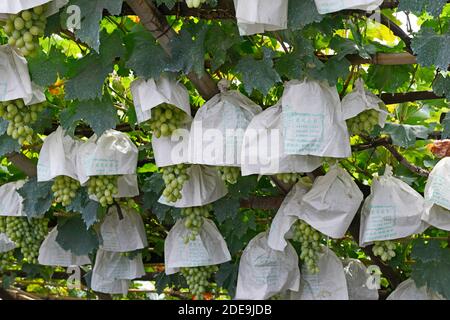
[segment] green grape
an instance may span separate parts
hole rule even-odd
[[[39,253],[39,249],[46,236],[48,233],[48,219],[29,219],[25,217],[0,217],[1,223],[1,228],[5,230],[6,235],[13,241],[20,250],[26,262],[33,264],[37,264],[37,258]]]
[[[181,127],[181,125],[185,122],[187,114],[180,109],[172,105],[166,104],[161,104],[161,105],[151,110],[152,116],[150,120],[150,127],[154,134],[157,138],[164,137],[170,137],[175,130]]]
[[[70,177],[66,176],[57,176],[52,186],[53,193],[56,203],[60,203],[64,206],[68,206],[73,200],[76,196],[76,192],[80,187],[80,183],[76,180]]]
[[[21,51],[24,56],[34,56],[39,46],[39,37],[43,37],[47,19],[45,15],[46,8],[45,5],[41,5],[32,9],[22,11],[15,15],[10,15],[3,28],[4,31],[8,37],[8,44],[16,47]]]
[[[194,241],[199,233],[204,222],[204,218],[208,218],[210,214],[209,214],[212,209],[212,205],[204,205],[206,206],[198,207],[184,208],[181,210],[181,214],[185,219],[185,227],[191,231],[191,232],[184,240],[186,244],[190,241]]]
[[[293,227],[293,240],[301,244],[301,250],[300,259],[305,263],[307,268],[309,272],[313,273],[317,273],[320,271],[317,265],[319,255],[322,251],[321,244],[321,240],[323,237],[323,235],[308,224],[302,220],[298,220]]]
[[[361,113],[357,116],[353,118],[347,120],[347,125],[351,134],[354,135],[366,135],[371,133],[376,125],[379,123],[379,111],[373,109],[367,110]]]
[[[30,144],[32,142],[34,130],[30,126],[38,120],[38,113],[43,111],[45,107],[45,103],[41,103],[29,106],[25,105],[22,99],[18,99],[10,101],[0,102],[0,117],[8,121],[8,125],[6,133],[14,139],[18,141],[21,146],[26,143]]]
[[[276,175],[276,178],[287,184],[293,184],[297,182],[301,177],[300,174],[296,173],[282,173]]]
[[[163,196],[165,197],[168,202],[175,202],[181,199],[182,197],[181,191],[185,182],[189,179],[189,175],[187,174],[187,170],[189,166],[185,164],[177,164],[179,165],[170,166],[162,168],[161,170],[163,174],[163,179],[165,184],[165,188],[163,192]]]
[[[207,0],[186,0],[187,7],[190,8],[199,8],[202,4],[207,2]]]
[[[102,207],[106,207],[114,203],[113,197],[118,194],[118,176],[91,176],[88,182],[88,194],[96,196]]]
[[[212,266],[205,266],[195,267],[181,268],[181,272],[187,283],[190,291],[194,297],[198,300],[203,300],[203,294],[207,292],[212,288],[211,284],[209,280],[212,276],[212,275],[218,271],[218,267],[214,265]]]
[[[230,184],[236,184],[238,179],[241,174],[241,171],[239,167],[235,167],[221,166],[222,167],[218,167],[218,169],[221,175],[222,180]]]
[[[373,247],[372,250],[375,256],[379,256],[384,262],[390,261],[392,258],[396,256],[395,250],[396,246],[395,242],[389,241],[378,241],[380,242],[375,242]]]

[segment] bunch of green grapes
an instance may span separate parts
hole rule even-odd
[[[170,137],[175,130],[181,127],[181,126],[185,121],[186,117],[186,113],[180,109],[172,105],[164,103],[157,107],[153,108],[151,112],[152,116],[149,122],[151,130],[152,130],[154,135],[158,138],[162,137]]]
[[[241,174],[241,171],[239,167],[232,167],[226,166],[222,166],[218,168],[218,169],[221,175],[222,180],[230,184],[236,184],[238,179]]]
[[[203,300],[203,294],[210,290],[211,286],[209,280],[212,276],[212,275],[218,271],[218,267],[215,265],[211,266],[205,266],[197,267],[181,268],[181,272],[187,283],[190,291],[196,298],[198,300]]]
[[[0,253],[0,270],[3,270],[7,268],[14,260],[14,257],[12,249],[11,251]]]
[[[188,8],[199,8],[202,4],[207,2],[207,0],[186,0],[186,5],[187,3]]]
[[[379,123],[379,111],[372,109],[371,110],[367,110],[361,113],[355,117],[347,120],[347,125],[351,134],[355,135],[359,135],[364,134],[366,135],[371,133],[376,125]]]
[[[39,37],[44,36],[44,31],[46,26],[47,18],[45,14],[46,10],[45,5],[41,5],[31,9],[22,11],[15,15],[10,15],[3,28],[8,37],[8,44],[18,48],[24,56],[34,55],[39,47]]]
[[[22,99],[15,100],[4,102],[0,102],[0,116],[9,122],[7,129],[7,134],[17,141],[22,145],[26,142],[31,144],[33,136],[33,129],[29,126],[38,120],[38,113],[43,111],[45,107],[45,103],[41,103],[30,106],[26,106]]]
[[[52,186],[53,194],[56,202],[60,203],[64,206],[68,206],[73,200],[76,196],[76,192],[80,187],[80,183],[76,180],[68,176],[57,176]]]
[[[179,165],[170,166],[162,168],[161,170],[163,174],[163,179],[165,184],[165,188],[163,192],[163,195],[168,202],[175,202],[181,199],[182,197],[181,191],[185,182],[189,179],[189,175],[187,174],[187,170],[189,166],[185,164],[177,164]]]
[[[296,173],[280,173],[282,174],[277,174],[276,177],[279,180],[287,184],[293,184],[297,182],[301,177],[300,174]]]
[[[20,250],[25,260],[29,263],[36,264],[40,246],[48,233],[48,219],[29,219],[26,217],[3,217],[4,221],[6,235],[13,241]]]
[[[380,242],[375,242],[373,247],[372,250],[375,256],[379,256],[384,262],[391,260],[392,258],[396,256],[395,250],[396,246],[395,242],[389,241],[378,241]]]
[[[191,232],[184,240],[186,244],[190,241],[194,241],[199,233],[200,230],[204,222],[204,218],[208,218],[212,209],[212,205],[207,205],[199,207],[183,208],[181,211],[182,216],[185,218],[185,227],[191,231]]]
[[[320,271],[317,265],[319,255],[322,251],[321,246],[321,240],[323,237],[320,232],[319,232],[313,228],[308,224],[302,220],[298,220],[293,227],[293,240],[301,244],[301,250],[300,259],[305,263],[307,268],[310,273],[317,273]]]
[[[93,176],[89,178],[88,185],[88,194],[96,196],[102,207],[106,207],[114,203],[113,196],[118,194],[118,176],[108,176]]]

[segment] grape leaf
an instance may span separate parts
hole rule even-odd
[[[384,132],[390,135],[394,144],[401,147],[405,148],[409,148],[415,144],[417,138],[426,139],[428,138],[428,134],[430,133],[430,129],[424,126],[420,125],[403,125],[392,123],[387,123],[383,129],[383,133]]]
[[[234,24],[225,24],[225,23],[220,26],[215,25],[210,28],[209,29],[206,36],[205,45],[206,51],[209,52],[212,57],[211,62],[211,68],[214,73],[217,69],[224,64],[227,58],[227,50],[231,48],[234,44],[238,43],[240,39],[239,37],[238,30]]]
[[[416,241],[411,254],[416,263],[412,267],[411,277],[416,283],[418,287],[427,286],[427,287],[444,296],[445,298],[450,299],[450,248],[442,248],[439,241],[430,240],[427,245],[422,241]]]
[[[434,93],[440,96],[444,96],[450,99],[450,76],[445,77],[444,78],[442,74],[439,74],[433,84],[433,89]]]
[[[18,192],[23,199],[23,210],[28,218],[35,218],[42,217],[50,208],[52,203],[53,197],[53,193],[51,189],[54,181],[44,182],[37,182],[37,178],[34,177],[29,179],[18,191]]]
[[[404,11],[416,13],[420,14],[425,11],[436,17],[440,15],[443,9],[447,2],[447,0],[400,0],[398,8],[399,11]]]
[[[183,276],[179,273],[174,274],[170,275],[165,275],[164,273],[160,273],[156,276],[155,280],[157,293],[160,294],[165,290],[163,289],[175,287],[177,288],[182,287],[186,287],[186,282]]]
[[[35,57],[30,57],[28,60],[29,68],[31,76],[33,82],[41,86],[46,87],[51,85],[55,83],[58,78],[62,78],[66,74],[67,70],[66,60],[67,58],[62,52],[52,49],[47,56],[43,51],[39,50],[39,54]]]
[[[95,231],[87,228],[85,224],[82,220],[81,216],[77,215],[69,218],[63,218],[58,220],[57,231],[58,229],[58,234],[56,238],[57,243],[65,250],[69,250],[76,255],[86,255],[90,253],[94,250],[98,248],[99,244],[99,238]]]
[[[240,206],[239,200],[232,196],[228,194],[228,195],[220,199],[213,203],[215,217],[219,223],[223,223],[226,219],[230,218],[234,218],[238,214]]]
[[[2,157],[7,154],[14,152],[19,152],[20,150],[20,146],[16,140],[5,134],[4,134],[0,136],[0,157]]]
[[[411,75],[413,71],[413,66],[409,65],[370,65],[368,72],[368,77],[366,82],[369,87],[379,89],[379,91],[398,92],[400,87],[401,88],[408,85],[410,81]]]
[[[103,11],[106,10],[113,15],[120,15],[122,8],[122,0],[72,0],[70,5],[75,5],[80,8],[81,16],[81,28],[75,31],[77,38],[99,53],[100,46],[100,21],[103,15]]]
[[[116,110],[109,99],[105,98],[102,100],[75,101],[69,108],[64,109],[61,113],[60,118],[61,126],[68,132],[73,135],[77,122],[78,121],[82,120],[88,124],[98,136],[104,133],[106,130],[114,128],[118,122],[118,118]]]
[[[168,8],[170,9],[174,9],[173,8],[177,2],[177,0],[156,0],[156,2],[157,6],[164,5]]]
[[[0,118],[0,135],[4,135],[6,133],[8,125],[9,125],[9,122],[3,118]]]
[[[269,91],[277,82],[281,82],[281,79],[279,75],[273,67],[273,62],[272,60],[273,52],[266,48],[264,48],[264,58],[261,60],[257,60],[252,57],[243,57],[236,66],[236,71],[242,75],[242,82],[247,93],[251,94],[254,90],[258,90],[265,95],[269,92]]]
[[[99,206],[99,203],[90,199],[85,189],[86,188],[82,188],[77,192],[76,196],[71,203],[67,207],[67,211],[72,212],[81,213],[82,218],[88,228],[97,222],[98,218],[103,210],[103,207]]]
[[[110,34],[105,31],[101,33],[100,58],[101,56],[103,66],[111,68],[111,70],[115,62],[125,57],[126,49],[123,43],[123,39],[122,34],[117,28],[115,31]]]
[[[215,276],[216,281],[219,287],[226,289],[231,297],[235,296],[237,281],[238,274],[239,270],[239,265],[235,263],[227,262],[220,265],[218,271]]]
[[[141,187],[141,190],[145,192],[153,192],[157,194],[161,194],[165,186],[164,181],[162,178],[162,174],[160,173],[153,173],[150,177],[146,177]]]
[[[411,46],[414,52],[417,56],[418,63],[423,66],[434,66],[446,71],[450,64],[450,33],[438,34],[431,28],[424,28],[411,40]]]
[[[318,80],[327,80],[330,86],[335,86],[337,83],[339,78],[346,78],[350,72],[350,68],[351,64],[347,59],[340,60],[337,56],[331,58],[324,64],[323,68],[319,69],[318,72],[313,73]]]
[[[303,0],[301,1],[289,1],[288,16],[288,25],[289,29],[294,30],[302,29],[304,27],[314,22],[321,22],[324,16],[318,13],[314,0]]]
[[[442,122],[443,129],[442,136],[443,139],[447,139],[450,138],[450,113],[447,113],[445,116],[445,117]]]

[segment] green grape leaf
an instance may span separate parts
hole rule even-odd
[[[281,79],[279,75],[273,67],[273,59],[272,61],[273,52],[266,48],[264,48],[264,58],[261,60],[257,60],[252,57],[245,57],[240,60],[236,67],[236,72],[241,74],[244,87],[247,93],[251,94],[253,90],[257,90],[266,95],[269,91],[277,82],[281,82]]]
[[[425,126],[419,125],[403,125],[392,123],[386,123],[384,129],[383,127],[383,132],[388,134],[392,137],[393,144],[404,148],[408,148],[414,145],[417,138],[427,139],[429,134],[431,130]]]
[[[97,234],[94,230],[87,228],[80,215],[68,218],[62,218],[58,220],[57,231],[58,229],[58,234],[56,238],[57,243],[65,250],[69,251],[76,255],[86,255],[92,252],[99,247],[99,238]]]
[[[164,293],[163,292],[166,288],[170,288],[174,287],[178,288],[187,286],[186,282],[183,276],[179,273],[174,274],[170,275],[167,275],[163,272],[157,275],[155,279],[156,285],[156,289],[158,293],[159,294]]]
[[[122,0],[72,0],[70,5],[75,5],[80,8],[81,16],[81,27],[75,31],[75,34],[78,39],[85,43],[99,53],[100,43],[100,22],[103,16],[103,11],[106,10],[113,15],[120,15],[122,8]]]
[[[301,79],[305,76],[304,67],[301,61],[302,57],[303,58],[300,54],[296,53],[290,53],[282,56],[275,62],[275,69],[279,75],[286,77],[291,80],[292,79]]]
[[[2,157],[7,154],[14,152],[19,152],[20,150],[20,146],[18,142],[16,140],[5,134],[4,134],[0,136],[0,157]]]
[[[52,121],[57,113],[57,109],[48,107],[38,114],[38,118],[36,122],[31,125],[31,128],[35,131],[33,132],[42,133],[47,129],[52,129]]]
[[[64,109],[61,113],[60,118],[61,126],[71,134],[73,134],[78,121],[82,120],[88,124],[93,129],[97,136],[101,136],[106,130],[114,128],[118,122],[118,116],[115,108],[106,97],[102,101],[98,100],[76,101],[68,108]]]
[[[450,76],[445,77],[444,78],[442,74],[439,74],[433,84],[433,89],[434,93],[440,96],[444,96],[450,99]]]
[[[240,205],[239,200],[229,194],[213,203],[215,217],[219,223],[223,223],[226,219],[236,217],[239,211]]]
[[[164,5],[168,8],[170,9],[174,9],[173,8],[177,2],[177,0],[156,0],[156,2],[157,6]]]
[[[426,244],[422,241],[415,242],[411,255],[416,262],[412,267],[411,277],[416,283],[418,287],[426,286],[436,292],[442,295],[447,299],[450,299],[450,248],[442,248],[439,241],[431,240]]]
[[[98,221],[98,217],[100,216],[100,212],[104,209],[99,205],[99,203],[90,199],[88,194],[85,188],[81,188],[77,193],[76,196],[70,204],[65,208],[70,212],[81,213],[82,218],[88,228],[89,228]]]
[[[3,118],[0,118],[0,135],[4,135],[6,133],[8,125],[9,125],[9,122]]]
[[[450,64],[450,33],[438,34],[431,28],[424,28],[411,40],[411,46],[414,52],[417,56],[418,63],[423,66],[434,66],[446,71]]]
[[[218,271],[215,276],[216,281],[219,287],[226,289],[231,297],[235,296],[237,281],[238,274],[239,270],[239,265],[231,262],[227,262],[220,265]]]
[[[51,85],[55,83],[58,78],[63,78],[66,73],[68,69],[66,63],[66,59],[68,59],[62,52],[52,49],[47,56],[41,49],[36,57],[30,57],[28,61],[30,73],[33,82],[41,86],[46,87]]]
[[[239,42],[240,38],[239,37],[238,30],[234,24],[225,24],[225,23],[220,26],[215,25],[208,29],[205,41],[205,45],[206,51],[212,56],[211,63],[211,68],[213,72],[215,71],[226,62],[227,56],[227,50],[231,48],[234,45]]]
[[[153,173],[150,177],[146,177],[141,187],[141,190],[145,192],[153,192],[157,194],[161,194],[165,186],[163,178],[161,173]]]
[[[447,2],[447,0],[400,0],[398,8],[399,11],[404,11],[416,13],[419,15],[425,11],[436,17],[440,15],[443,9]]]
[[[303,0],[301,1],[289,1],[288,16],[288,25],[289,29],[294,30],[302,29],[304,27],[314,22],[319,22],[323,20],[324,15],[319,14],[316,6],[314,0]]]
[[[442,136],[443,139],[447,139],[450,138],[450,113],[447,113],[445,116],[445,117],[442,122],[443,129]]]
[[[368,77],[366,83],[371,88],[376,88],[380,91],[394,92],[398,92],[400,88],[407,87],[410,81],[411,75],[413,71],[413,66],[409,65],[370,65],[368,72]]]
[[[28,180],[21,188],[17,190],[20,195],[23,199],[23,210],[28,218],[38,218],[43,216],[50,208],[52,203],[53,197],[53,193],[51,189],[54,181],[44,182],[37,182],[37,178],[33,177]]]
[[[126,49],[123,43],[123,37],[121,32],[116,29],[113,33],[109,34],[105,31],[101,33],[100,55],[102,62],[103,66],[107,67],[112,69],[112,67],[116,61],[124,58],[126,53]]]
[[[350,69],[351,63],[346,59],[341,60],[337,57],[332,57],[327,61],[321,69],[317,73],[319,81],[323,79],[327,80],[330,86],[335,86],[337,83],[339,78],[343,78],[343,79],[347,78],[348,74],[350,73]]]

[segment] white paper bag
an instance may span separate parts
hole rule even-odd
[[[225,241],[213,221],[204,218],[204,223],[195,240],[190,241],[186,244],[184,240],[186,236],[190,235],[191,231],[184,226],[185,218],[177,221],[173,228],[170,231],[165,241],[165,248],[164,252],[165,258],[165,271],[167,275],[173,274],[179,272],[180,268],[185,267],[192,267],[214,265],[224,263],[231,260],[231,256],[229,252]]]
[[[47,236],[41,245],[39,252],[38,260],[39,264],[49,266],[59,266],[63,267],[78,266],[88,265],[91,264],[90,258],[86,255],[82,256],[78,256],[74,254],[67,250],[65,250],[58,244],[56,240],[58,233],[57,227],[53,229]]]
[[[289,214],[296,216],[310,225],[315,229],[328,236],[334,238],[343,238],[346,232],[359,208],[364,198],[362,193],[347,171],[335,164],[325,176],[318,177],[315,181],[311,189],[301,200],[299,208],[295,206],[295,199],[292,205],[293,210]]]
[[[158,138],[153,135],[152,138],[152,146],[155,159],[155,164],[160,168],[189,162],[189,138],[190,134],[189,129],[190,124],[185,124],[180,128],[174,131],[171,137],[162,137]]]
[[[373,11],[379,8],[379,7],[383,2],[383,0],[315,0],[316,5],[317,9],[320,14],[326,14],[343,10],[356,10]]]
[[[284,133],[284,146],[286,154],[293,155],[310,155],[323,157],[342,158],[346,158],[351,156],[350,140],[347,126],[343,117],[341,102],[336,87],[330,87],[328,83],[310,80],[293,80],[286,83],[282,99],[282,125]]]
[[[250,35],[258,33],[263,33],[267,31],[273,31],[287,29],[288,13],[288,0],[254,0],[250,1],[246,0],[234,0],[236,12],[236,17],[239,29],[240,35]]]
[[[243,253],[240,261],[238,279],[235,299],[240,300],[263,300],[268,299],[274,295],[281,293],[287,290],[298,290],[300,282],[300,272],[298,264],[298,257],[296,251],[289,243],[283,252],[271,249],[268,245],[268,235],[266,231],[258,235],[249,242]]]
[[[392,240],[407,237],[413,234],[421,233],[429,226],[421,220],[425,207],[425,202],[422,196],[416,191],[404,182],[394,177],[390,166],[386,166],[385,173],[383,176],[373,179],[370,196],[365,201],[361,213],[360,236],[360,246],[364,247],[376,241]]]
[[[298,219],[293,213],[297,213],[299,206],[304,195],[312,188],[301,181],[299,181],[286,196],[272,222],[271,225],[268,237],[268,243],[269,247],[275,250],[282,251],[285,249],[288,244],[286,240],[291,237],[290,231],[292,226]]]
[[[58,127],[56,131],[50,134],[45,140],[40,152],[37,167],[37,178],[39,182],[52,180],[58,176],[68,176],[78,181],[76,162],[76,158],[79,145],[81,142],[76,141],[65,132],[62,127]]]
[[[122,220],[120,219],[117,207],[112,205],[100,228],[100,234],[103,241],[100,247],[103,250],[113,252],[129,252],[145,248],[148,245],[146,235],[144,224],[142,218],[139,213],[132,209],[126,208],[121,208]]]
[[[191,163],[201,164],[215,166],[227,166],[240,167],[241,161],[241,153],[243,137],[246,129],[254,116],[258,114],[262,111],[261,107],[257,105],[238,91],[224,91],[211,99],[198,110],[191,126],[191,132],[189,142],[189,159]]]
[[[139,278],[146,274],[145,272],[141,253],[138,253],[131,259],[121,253],[114,252],[110,252],[99,249],[97,252],[95,264],[93,271],[94,274],[98,274],[102,279],[117,280],[131,280]]]
[[[60,8],[66,5],[70,0],[2,0],[0,3],[0,20],[3,20],[9,14],[16,14],[24,10],[30,9],[44,4],[47,4],[46,16],[50,16],[58,12]]]
[[[419,288],[418,289],[413,279],[410,278],[403,282],[388,296],[386,300],[446,300],[440,295],[427,288],[426,286]]]
[[[256,115],[248,126],[244,136],[241,155],[241,167],[242,175],[245,176],[254,174],[271,175],[282,173],[300,173],[311,172],[319,167],[322,163],[322,157],[310,156],[289,155],[285,152],[281,102],[276,105],[271,107]]]
[[[347,286],[349,298],[349,300],[378,300],[379,296],[377,288],[372,286],[372,283],[370,278],[371,276],[364,264],[360,260],[354,259],[348,259],[344,264],[344,270],[347,282]]]
[[[16,245],[5,233],[0,233],[0,254],[3,253],[10,251],[14,249],[15,249]]]
[[[425,208],[424,212],[422,216],[422,220],[431,225],[435,227],[446,231],[450,231],[450,211],[440,206],[434,204],[428,201],[425,201]]]
[[[291,292],[291,300],[348,300],[349,298],[346,280],[342,262],[333,251],[327,248],[324,248],[323,253],[319,254],[318,266],[320,270],[318,274],[312,274],[307,270],[306,266],[302,267],[301,276],[300,289],[296,292]]]
[[[342,105],[343,113],[344,120],[350,119],[355,117],[361,113],[368,110],[375,110],[379,112],[379,116],[378,125],[383,128],[385,125],[388,114],[386,111],[381,109],[379,105],[384,105],[384,102],[378,97],[374,94],[368,90],[364,89],[364,81],[360,78],[355,81],[355,86],[353,91],[345,96],[342,101]]]
[[[197,207],[206,205],[216,201],[225,196],[228,192],[226,185],[215,168],[201,165],[191,165],[187,170],[187,174],[189,175],[189,179],[185,182],[181,191],[182,199],[179,200],[173,203],[169,202],[168,203],[163,195],[158,201],[160,203],[178,208]]]
[[[26,180],[15,181],[17,182],[6,183],[0,187],[0,216],[27,216],[22,210],[23,206],[22,203],[23,199],[17,191],[19,189],[25,184]]]
[[[132,82],[131,89],[135,106],[138,122],[141,123],[147,120],[151,119],[151,110],[156,107],[164,103],[166,103],[174,106],[185,112],[188,116],[186,121],[190,122],[191,118],[191,113],[189,99],[189,94],[186,88],[180,83],[163,75],[160,79],[151,79],[147,80],[140,78]]]
[[[103,293],[108,294],[118,294],[127,295],[131,281],[129,280],[116,280],[106,279],[102,277],[98,274],[93,272],[91,280],[91,289],[94,291]]]

